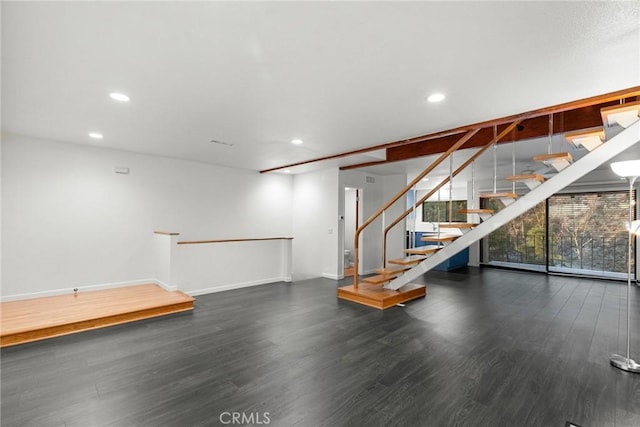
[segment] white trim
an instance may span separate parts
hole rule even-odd
[[[341,280],[339,279],[344,278],[339,275],[327,273],[322,273],[322,277],[325,278],[335,280]]]
[[[175,285],[170,285],[163,282],[157,279],[153,279],[153,282],[161,287],[167,291],[177,291],[178,289],[179,288]]]
[[[165,289],[170,290],[168,286],[155,279],[142,279],[140,280],[107,283],[92,285],[78,286],[31,293],[19,294],[0,297],[0,302],[5,302],[29,299],[36,298],[69,294],[73,293],[76,288],[79,292],[83,292],[116,288],[130,286],[149,284],[157,284]]]
[[[204,294],[214,293],[243,288],[267,284],[278,283],[285,281],[282,277],[277,277],[275,278],[265,279],[254,281],[231,284],[224,285],[207,288],[191,291],[184,292],[191,296],[203,295]]]

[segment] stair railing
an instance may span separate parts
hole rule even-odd
[[[477,133],[480,128],[470,130],[446,151],[441,154],[438,158],[419,174],[408,184],[372,215],[356,230],[354,238],[354,274],[353,285],[356,289],[358,285],[359,244],[359,237],[363,230],[374,221],[383,213],[410,190],[415,185],[448,157],[452,153],[463,145]]]
[[[414,206],[408,209],[399,216],[384,229],[383,240],[383,267],[386,267],[387,261],[387,239],[389,231],[398,224],[412,212],[412,211],[423,203],[445,185],[451,181],[451,179],[468,167],[477,158],[512,131],[516,126],[520,124],[522,120],[518,120],[513,122],[498,135],[495,135],[488,143],[475,153],[466,161],[437,185],[423,196],[420,200],[415,200]]]

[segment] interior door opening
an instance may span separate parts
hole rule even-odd
[[[345,187],[344,198],[345,196],[344,235],[344,247],[343,252],[344,264],[344,277],[354,276],[354,238],[356,230],[362,222],[362,204],[361,202],[362,190],[358,188]],[[363,263],[362,252],[362,244],[359,244],[359,270],[358,274],[362,274]]]

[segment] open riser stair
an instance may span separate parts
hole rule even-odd
[[[338,288],[338,298],[384,309],[399,303],[426,296],[426,286],[411,282],[428,271],[453,257],[464,249],[511,221],[636,144],[640,141],[640,101],[611,106],[600,109],[604,127],[590,128],[565,133],[565,138],[573,147],[584,149],[588,152],[576,161],[569,152],[552,153],[550,144],[548,153],[535,156],[533,160],[545,164],[546,172],[527,171],[515,176],[515,155],[513,162],[513,175],[504,178],[514,184],[511,192],[496,192],[495,154],[494,150],[494,191],[478,194],[480,199],[499,199],[505,207],[497,212],[489,209],[463,209],[458,212],[467,215],[468,223],[439,222],[433,233],[423,234],[421,240],[428,245],[406,248],[404,258],[387,260],[386,255],[387,232],[462,171],[469,166],[490,147],[496,148],[496,144],[520,125],[522,118],[505,125],[499,133],[496,125],[493,130],[493,138],[489,140],[454,171],[452,155],[478,132],[478,128],[470,129],[369,218],[355,231],[354,244],[356,248],[362,231],[411,190],[424,178],[447,158],[451,163],[449,176],[436,185],[419,200],[414,201],[413,206],[384,228],[384,239],[383,268],[376,270],[376,275],[363,279],[361,285],[359,276],[354,276],[354,284]],[[619,126],[625,128],[606,142],[605,127]],[[552,115],[550,115],[549,137],[553,135]],[[516,193],[516,184],[523,184],[518,192],[523,190],[524,194]],[[359,261],[356,254],[355,265]],[[476,194],[472,186],[472,193]]]
[[[506,207],[485,220],[424,260],[416,264],[408,271],[386,284],[385,288],[392,290],[401,288],[467,247],[516,218],[551,196],[636,144],[640,141],[640,122],[637,118],[637,108],[633,110],[637,120],[631,124],[625,121],[627,128],[611,139],[595,147],[579,160],[574,162],[570,155],[566,157],[566,153],[562,153],[558,156],[548,155],[538,156],[539,160],[544,157],[541,161],[549,161],[559,159],[568,163],[558,167],[553,166],[560,171],[551,178],[537,185],[522,197],[512,193],[483,193],[480,197],[501,199]]]

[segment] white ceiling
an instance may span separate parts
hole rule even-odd
[[[2,2],[2,132],[259,170],[402,139],[635,86],[640,83],[640,7],[638,2],[145,2]],[[112,90],[130,94],[132,102],[120,105],[107,97]],[[434,92],[446,93],[446,101],[430,105],[424,98]],[[366,155],[339,161],[345,164],[377,159]],[[105,134],[99,143],[86,135],[93,130]],[[289,144],[292,137],[306,141],[301,147]],[[224,141],[234,146],[213,145],[211,139]]]

